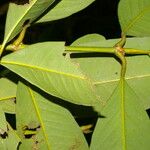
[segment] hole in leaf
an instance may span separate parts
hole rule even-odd
[[[150,120],[150,108],[146,110],[146,111],[148,115]]]
[[[5,116],[8,123],[9,121],[9,123],[13,129],[16,129],[16,115],[14,114],[5,113]]]
[[[0,136],[2,139],[6,139],[8,136],[7,132],[0,128]]]
[[[25,138],[29,139],[33,137],[33,136],[37,134],[37,132],[40,128],[40,126],[38,126],[35,128],[29,128],[28,126],[24,126],[26,127],[23,127],[24,135]]]

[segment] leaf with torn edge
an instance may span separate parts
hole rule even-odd
[[[16,112],[17,122],[17,132],[20,136],[22,140],[22,145],[21,143],[20,148],[22,147],[28,149],[30,149],[34,147],[39,149],[50,150],[50,149],[57,150],[59,149],[64,150],[69,149],[88,150],[88,146],[81,131],[81,130],[70,113],[69,111],[62,107],[53,103],[50,101],[52,97],[47,98],[43,95],[44,94],[40,95],[40,91],[38,89],[38,93],[29,87],[20,82],[18,86],[17,95],[17,104],[16,108],[17,114]],[[26,138],[25,134],[27,135],[31,135],[31,138]]]
[[[2,46],[2,47],[6,46],[4,45],[11,40],[22,30],[25,23],[31,23],[37,19],[54,1],[55,0],[29,0],[29,4],[27,3],[23,5],[18,5],[14,3],[10,3],[7,15],[5,30],[5,34],[4,39]]]

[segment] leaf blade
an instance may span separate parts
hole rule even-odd
[[[74,142],[77,137],[79,138],[81,143],[79,145],[78,149],[82,149],[87,150],[88,148],[84,138],[78,126],[74,120],[71,114],[65,109],[53,103],[49,99],[42,95],[39,94],[41,94],[39,90],[38,89],[38,93],[29,87],[28,87],[22,83],[19,83],[17,93],[17,104],[18,102],[17,111],[17,125],[19,130],[18,131],[21,136],[22,139],[29,141],[28,139],[24,139],[22,128],[24,126],[26,126],[32,129],[38,127],[36,126],[40,126],[40,127],[37,132],[34,136],[36,138],[30,139],[32,140],[32,147],[34,143],[33,142],[38,141],[37,147],[43,149],[43,148],[48,149],[54,148],[52,149],[56,150],[61,148],[62,149],[68,149],[72,147]],[[22,109],[22,112],[20,112],[20,109]],[[45,146],[45,145],[50,145],[46,147]],[[42,129],[40,128],[44,128],[44,130]],[[53,97],[48,97],[51,98]],[[39,142],[42,141],[44,142]],[[27,148],[27,144],[26,147]]]
[[[149,30],[148,28],[150,24],[149,25],[150,11],[150,4],[149,0],[136,1],[136,0],[131,1],[129,0],[121,0],[119,4],[118,15],[119,13],[119,18],[121,26],[123,33],[130,35],[137,36],[149,36],[150,34]]]
[[[99,147],[102,147],[106,150],[112,148],[112,147],[117,150],[124,150],[141,149],[144,147],[145,150],[147,150],[150,148],[149,139],[149,134],[147,134],[150,129],[150,122],[148,116],[141,106],[140,101],[137,96],[127,83],[126,81],[124,87],[125,93],[121,95],[121,91],[122,87],[121,82],[117,87],[117,88],[109,100],[106,106],[101,112],[105,117],[98,120],[92,139],[91,150],[96,150],[101,148]],[[99,140],[96,141],[97,138],[101,140],[97,141]],[[123,105],[121,104],[124,103]]]
[[[111,95],[115,89],[119,80],[120,76],[120,65],[116,60],[116,59],[109,57],[101,57],[101,54],[95,54],[93,58],[85,55],[84,58],[73,58],[74,61],[79,64],[81,69],[94,81],[94,85],[96,86],[97,94],[101,95],[101,100],[105,103]],[[144,55],[142,56],[126,57],[128,63],[127,64],[126,80],[127,80],[129,85],[133,88],[136,93],[141,100],[144,109],[146,109],[150,108],[150,103],[149,99],[150,87],[149,89],[150,81],[150,60],[148,56]],[[82,37],[73,42],[72,46],[89,46],[91,43],[93,47],[112,47],[120,40],[118,39],[114,39],[106,40],[100,36],[91,34]],[[143,37],[141,38],[127,38],[125,48],[128,48],[148,50],[150,49],[149,37]],[[95,66],[99,66],[100,67],[95,67]],[[141,89],[145,89],[146,90],[141,90]],[[111,67],[109,67],[110,65],[111,63]]]
[[[5,78],[1,78],[0,81],[0,104],[4,112],[14,114],[15,112],[15,105],[16,89],[16,84],[9,80],[10,79]]]
[[[47,0],[42,1],[38,0],[30,0],[29,3],[29,4],[22,5],[18,5],[10,2],[7,17],[6,24],[4,40],[2,46],[3,47],[4,47],[6,43],[13,39],[22,29],[24,25],[24,24],[28,19],[29,23],[31,23],[45,11],[54,1],[55,0],[51,0],[45,1]],[[14,12],[15,9],[15,14]]]
[[[94,105],[95,102],[99,101],[97,96],[95,92],[95,88],[92,82],[88,77],[84,75],[77,65],[75,63],[71,62],[71,60],[63,57],[62,54],[64,51],[64,43],[62,42],[48,42],[44,43],[41,43],[33,45],[23,50],[8,56],[4,57],[2,61],[1,60],[1,64],[15,72],[27,80],[31,83],[37,86],[46,92],[52,95],[56,96],[73,103],[84,105]]]
[[[64,18],[69,16],[83,9],[89,5],[96,0],[84,0],[84,4],[82,0],[71,0],[73,1],[67,0],[63,0],[61,1],[52,9],[44,16],[37,22],[41,22],[39,23],[43,22],[52,21]]]

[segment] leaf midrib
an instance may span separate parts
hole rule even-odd
[[[44,123],[43,122],[41,114],[40,116],[40,111],[37,104],[36,105],[36,100],[34,95],[31,89],[29,87],[28,90],[30,94],[34,107],[38,118],[41,126],[41,128],[43,131],[44,136],[47,144],[48,150],[50,150],[50,146],[48,140],[47,134],[45,133],[47,133],[45,127]]]
[[[126,124],[125,119],[126,115],[125,108],[125,79],[123,78],[120,79],[121,85],[121,107],[120,105],[121,109],[121,120],[122,134],[121,133],[122,137],[121,135],[122,139],[122,150],[126,150],[126,130],[125,125],[126,127],[125,122]]]
[[[37,66],[26,64],[14,62],[6,61],[1,61],[2,64],[17,65],[23,67],[25,67],[35,69],[42,71],[53,73],[60,74],[61,75],[68,76],[73,78],[77,78],[82,80],[86,80],[87,79],[83,76],[80,76],[67,73],[58,71],[56,70],[52,70],[45,68]]]
[[[148,11],[150,11],[150,4],[149,6],[142,10],[140,14],[139,12],[134,18],[130,19],[130,20],[127,24],[123,31],[123,33],[125,33],[139,20],[143,15],[144,17],[144,14]],[[131,22],[131,20],[132,20],[132,21]]]
[[[7,42],[9,38],[12,34],[12,33],[15,29],[19,23],[24,17],[25,19],[25,17],[33,6],[39,1],[37,0],[30,2],[32,4],[28,6],[30,7],[25,11],[25,12],[16,23],[15,26],[14,26],[6,37],[3,43],[4,46]],[[53,4],[53,1],[52,2]]]
[[[21,20],[25,17],[28,12],[37,1],[38,0],[30,2],[33,4],[31,6],[29,5],[30,6],[20,18],[16,23],[9,33],[6,37],[3,43],[3,45],[5,45],[7,41],[12,34],[12,33],[15,29]]]
[[[9,97],[4,97],[0,98],[0,101],[3,101],[15,98],[15,96],[7,96]]]

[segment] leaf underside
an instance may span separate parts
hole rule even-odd
[[[69,111],[68,111],[64,108],[57,105],[51,102],[52,97],[46,98],[43,94],[41,95],[40,91],[35,91],[29,87],[20,82],[18,86],[17,95],[17,104],[16,108],[17,114],[16,112],[17,122],[17,132],[20,136],[22,140],[22,144],[20,145],[20,149],[29,149],[34,147],[40,149],[49,149],[47,150],[54,149],[54,150],[63,149],[61,150],[71,149],[88,150],[88,147],[83,135],[79,127],[73,118]],[[24,138],[24,134],[26,129],[35,129],[36,133],[29,139],[30,138]]]
[[[5,45],[5,44],[11,40],[23,29],[24,23],[28,22],[31,23],[37,19],[54,1],[55,0],[33,0],[35,1],[31,0],[29,2],[29,4],[27,3],[23,5],[18,5],[14,3],[10,3],[7,15],[5,30],[5,34],[3,44],[4,47]],[[14,12],[15,10],[15,14]]]
[[[95,87],[96,85],[97,95],[100,95],[102,101],[105,103],[112,94],[117,85],[119,81],[120,75],[120,65],[116,60],[115,58],[104,56],[101,54],[94,54],[90,55],[85,54],[83,58],[74,57],[72,60],[79,64],[80,67],[94,82]],[[147,55],[144,55],[140,56],[136,56],[126,57],[127,61],[127,65],[126,80],[130,86],[138,96],[139,97],[144,108],[146,109],[150,108],[149,94],[150,92],[150,59]],[[119,40],[120,39],[116,39],[106,40],[102,37],[99,35],[91,34],[80,38],[71,45],[74,46],[90,46],[90,45],[94,47],[113,47]],[[147,50],[150,49],[150,41],[149,43],[150,38],[148,37],[144,37],[146,38],[127,38],[127,41],[125,47],[127,48],[131,48]],[[99,67],[94,67],[97,66]]]
[[[46,92],[50,94],[71,102],[78,104],[85,105],[93,105],[98,101],[99,101],[98,97],[96,95],[95,88],[93,84],[89,78],[82,73],[77,64],[71,62],[71,60],[62,56],[64,51],[64,43],[62,42],[44,42],[46,43],[41,43],[30,46],[25,49],[22,50],[7,56],[2,59],[1,64],[18,74],[25,79],[31,83],[37,86]]]
[[[149,143],[150,136],[149,131],[150,133],[150,123],[148,115],[146,113],[141,106],[140,101],[137,96],[128,84],[125,81],[124,89],[125,87],[125,94],[121,94],[122,85],[120,84],[119,84],[111,97],[110,97],[106,106],[101,112],[101,114],[105,117],[103,118],[99,118],[92,139],[91,150],[98,150],[101,148],[105,150],[113,149],[116,150],[127,150],[140,149],[149,150],[150,148],[150,141]]]
[[[119,4],[118,12],[119,18],[119,19],[121,26],[122,32],[128,35],[137,36],[149,36],[150,34],[149,25],[150,27],[150,1],[148,0],[121,0]]]

